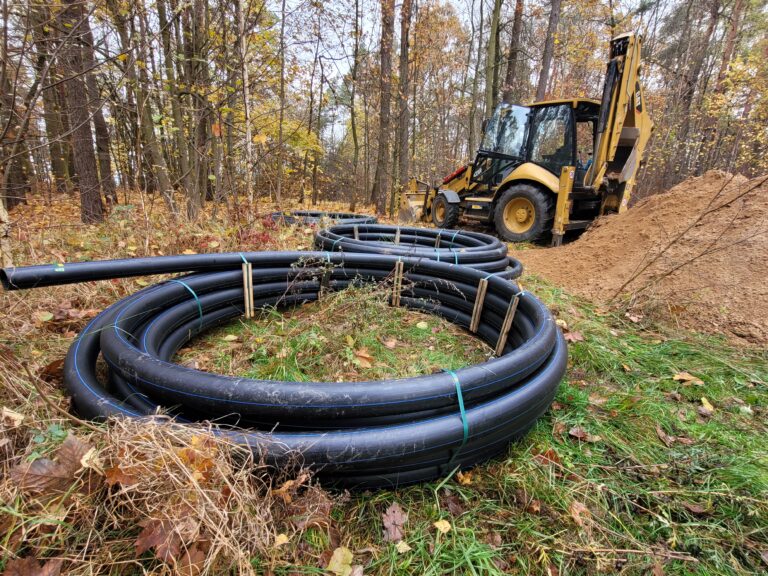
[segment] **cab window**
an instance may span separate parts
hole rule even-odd
[[[573,165],[574,156],[573,141],[573,117],[571,107],[565,104],[561,105],[543,107],[536,110],[531,128],[531,147],[530,160],[558,175],[562,166]]]

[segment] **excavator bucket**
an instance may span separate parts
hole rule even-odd
[[[424,216],[424,207],[431,190],[431,187],[426,183],[420,181],[415,178],[411,178],[405,188],[401,191],[399,203],[398,218],[398,222],[407,223],[422,220]]]

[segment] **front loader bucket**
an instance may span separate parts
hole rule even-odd
[[[421,182],[414,178],[411,178],[407,186],[401,191],[399,199],[398,221],[402,223],[408,223],[418,221],[424,219],[424,210],[425,202],[430,192],[430,188],[428,184]]]

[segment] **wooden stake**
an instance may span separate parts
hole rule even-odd
[[[241,266],[242,270],[243,278],[243,286],[244,294],[243,292],[244,304],[244,314],[246,319],[251,319],[250,312],[249,285],[248,278],[248,262],[243,262]]]
[[[394,243],[397,245],[399,245],[400,241],[400,229],[399,226],[396,230]]]
[[[359,230],[357,225],[354,225],[353,230],[354,239],[357,240],[359,240]]]
[[[488,280],[484,278],[479,281],[475,303],[474,304],[473,313],[470,325],[470,332],[476,333],[478,328],[488,284]]]
[[[392,301],[392,306],[400,306],[401,291],[402,287],[403,274],[403,270],[404,266],[402,261],[398,261],[395,266],[394,275],[394,279]]]
[[[495,351],[496,356],[501,356],[507,341],[508,335],[511,328],[519,301],[520,294],[516,294],[510,303],[500,332]]]

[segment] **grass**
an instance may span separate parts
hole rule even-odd
[[[215,547],[230,560],[207,566],[214,573],[277,574],[324,574],[333,549],[346,546],[367,575],[456,574],[755,574],[768,568],[768,352],[736,346],[724,340],[628,318],[572,296],[545,281],[528,276],[524,286],[545,301],[571,334],[569,371],[552,408],[525,438],[510,447],[507,455],[460,476],[393,491],[327,495],[300,482],[289,490],[280,478],[272,484],[255,462],[258,486],[238,471],[241,457],[218,445],[216,491],[222,484],[243,486],[227,518],[239,518],[239,529],[216,531],[216,510],[200,506]],[[24,361],[35,375],[62,356],[87,317],[66,312],[98,309],[140,286],[143,279],[0,294],[0,403],[25,416],[19,427],[0,420],[2,569],[16,556],[62,557],[75,573],[136,573],[170,570],[149,551],[137,557],[134,543],[146,519],[168,511],[181,495],[194,502],[215,488],[191,481],[208,470],[207,458],[190,458],[184,447],[206,435],[206,430],[103,426],[101,436],[62,416],[42,400],[37,388],[60,408],[69,407],[53,376],[48,383],[31,382],[16,361]],[[358,288],[291,311],[270,310],[252,321],[239,320],[197,339],[181,353],[181,360],[218,372],[295,380],[375,379],[425,373],[479,362],[489,351],[472,337],[439,319],[387,306],[377,289]],[[136,205],[116,212],[105,226],[75,229],[47,227],[59,218],[74,220],[65,207],[26,206],[17,257],[20,264],[165,253],[310,246],[311,229],[232,225],[223,215],[172,231],[161,212],[147,212]],[[67,431],[97,446],[104,469],[116,465],[144,466],[147,482],[134,489],[111,487],[46,504],[21,494],[7,472],[20,463],[55,457]],[[401,550],[383,539],[383,512],[396,501],[408,515]],[[311,508],[321,510],[317,522],[295,522]],[[35,315],[40,311],[56,313],[56,320],[44,321]],[[435,527],[437,521],[446,520],[452,529],[444,534]],[[285,534],[289,543],[275,547],[277,534]]]
[[[287,310],[271,309],[264,311],[252,320],[242,319],[208,333],[182,350],[180,356],[183,361],[196,363],[198,368],[215,372],[264,379],[303,381],[373,380],[414,376],[446,369],[455,369],[486,360],[493,353],[485,344],[450,323],[435,316],[390,307],[387,303],[390,287],[386,285],[354,287],[324,296],[323,300]]]

